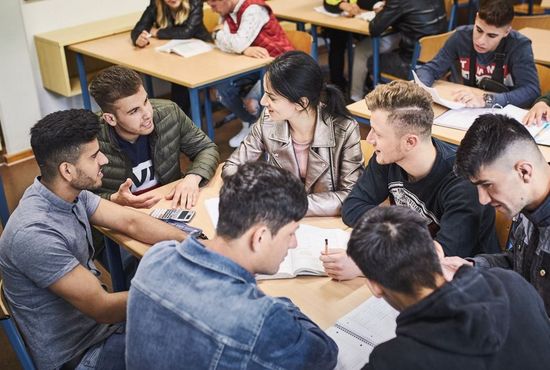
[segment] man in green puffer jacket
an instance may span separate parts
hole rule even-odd
[[[143,87],[140,76],[134,71],[118,66],[108,68],[97,75],[90,85],[90,92],[102,110],[101,116],[103,123],[99,137],[100,149],[110,161],[103,169],[103,186],[96,192],[102,197],[122,205],[138,208],[149,208],[159,201],[160,197],[146,191],[168,183],[180,180],[172,191],[166,195],[166,199],[172,199],[171,207],[191,208],[195,205],[199,191],[199,185],[205,183],[213,176],[219,161],[217,146],[198,128],[194,124],[176,104],[168,100],[149,99]],[[185,174],[180,171],[179,153],[183,153],[193,161]]]

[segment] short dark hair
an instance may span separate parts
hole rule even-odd
[[[275,234],[284,226],[292,221],[297,221],[304,217],[308,207],[307,195],[304,186],[299,179],[288,171],[263,162],[249,162],[238,167],[236,173],[225,178],[220,192],[219,213],[219,218],[217,226],[217,234],[231,239],[235,239],[241,236],[253,226],[259,223],[265,223],[271,232]]]
[[[514,17],[513,0],[481,0],[479,5],[478,16],[484,21],[488,24],[497,27],[501,27],[505,26],[510,25]]]
[[[58,166],[64,162],[75,163],[78,159],[80,155],[80,146],[90,142],[97,138],[100,128],[99,117],[91,111],[80,109],[70,109],[72,110],[59,111],[49,114],[37,122],[30,130],[32,149],[44,180],[49,181],[55,178],[58,172]]]
[[[341,91],[334,86],[325,84],[320,66],[310,55],[301,51],[289,51],[279,56],[267,67],[266,76],[270,83],[273,90],[293,103],[299,104],[304,109],[310,107],[316,109],[322,102],[322,112],[327,115],[345,117],[351,119],[351,114],[346,107],[345,99]],[[309,104],[304,106],[301,99],[304,97],[308,99]]]
[[[422,287],[436,289],[435,274],[442,274],[440,263],[425,219],[411,208],[398,206],[377,207],[365,213],[359,221],[352,232],[348,245],[347,253],[357,265],[367,278],[393,291],[413,295]]]
[[[455,168],[455,173],[467,179],[473,178],[477,176],[481,167],[485,165],[491,164],[496,160],[501,157],[507,148],[512,145],[521,142],[522,145],[536,147],[537,145],[534,139],[525,126],[514,119],[505,115],[499,114],[485,114],[478,117],[466,133],[456,153]]]
[[[92,81],[89,88],[90,93],[101,109],[105,112],[113,113],[113,104],[118,100],[136,94],[143,84],[140,75],[136,72],[130,69],[120,66],[111,66],[100,72]]]

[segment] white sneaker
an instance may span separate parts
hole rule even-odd
[[[243,126],[241,130],[233,137],[229,140],[229,146],[233,148],[237,148],[246,137],[250,131],[250,126],[247,122],[243,122]]]

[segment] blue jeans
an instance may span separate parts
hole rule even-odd
[[[94,345],[87,350],[82,359],[75,370],[125,370],[125,326],[123,326],[106,339],[103,341]]]
[[[240,119],[251,124],[257,121],[258,115],[254,116],[245,109],[241,95],[243,93],[243,89],[248,86],[254,85],[258,79],[255,75],[248,76],[227,82],[223,82],[219,84],[215,85],[221,102],[225,107],[233,113]],[[244,96],[249,91],[244,91]]]

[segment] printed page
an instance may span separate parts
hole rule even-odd
[[[450,109],[457,109],[464,108],[465,104],[459,102],[455,102],[441,97],[435,88],[429,87],[424,84],[418,77],[414,70],[412,73],[416,84],[417,84],[425,90],[429,92],[434,102],[446,107]]]
[[[382,343],[395,337],[396,319],[399,313],[381,298],[371,297],[366,301],[355,309],[337,321],[336,325],[327,330],[327,334],[336,341],[340,350],[336,369],[349,370],[360,369],[364,364],[368,362],[368,358],[375,345]]]
[[[204,203],[204,204],[211,219],[212,223],[214,226],[216,229],[219,216],[219,208],[218,210],[219,202],[219,198],[217,197],[215,198],[207,199]]]

